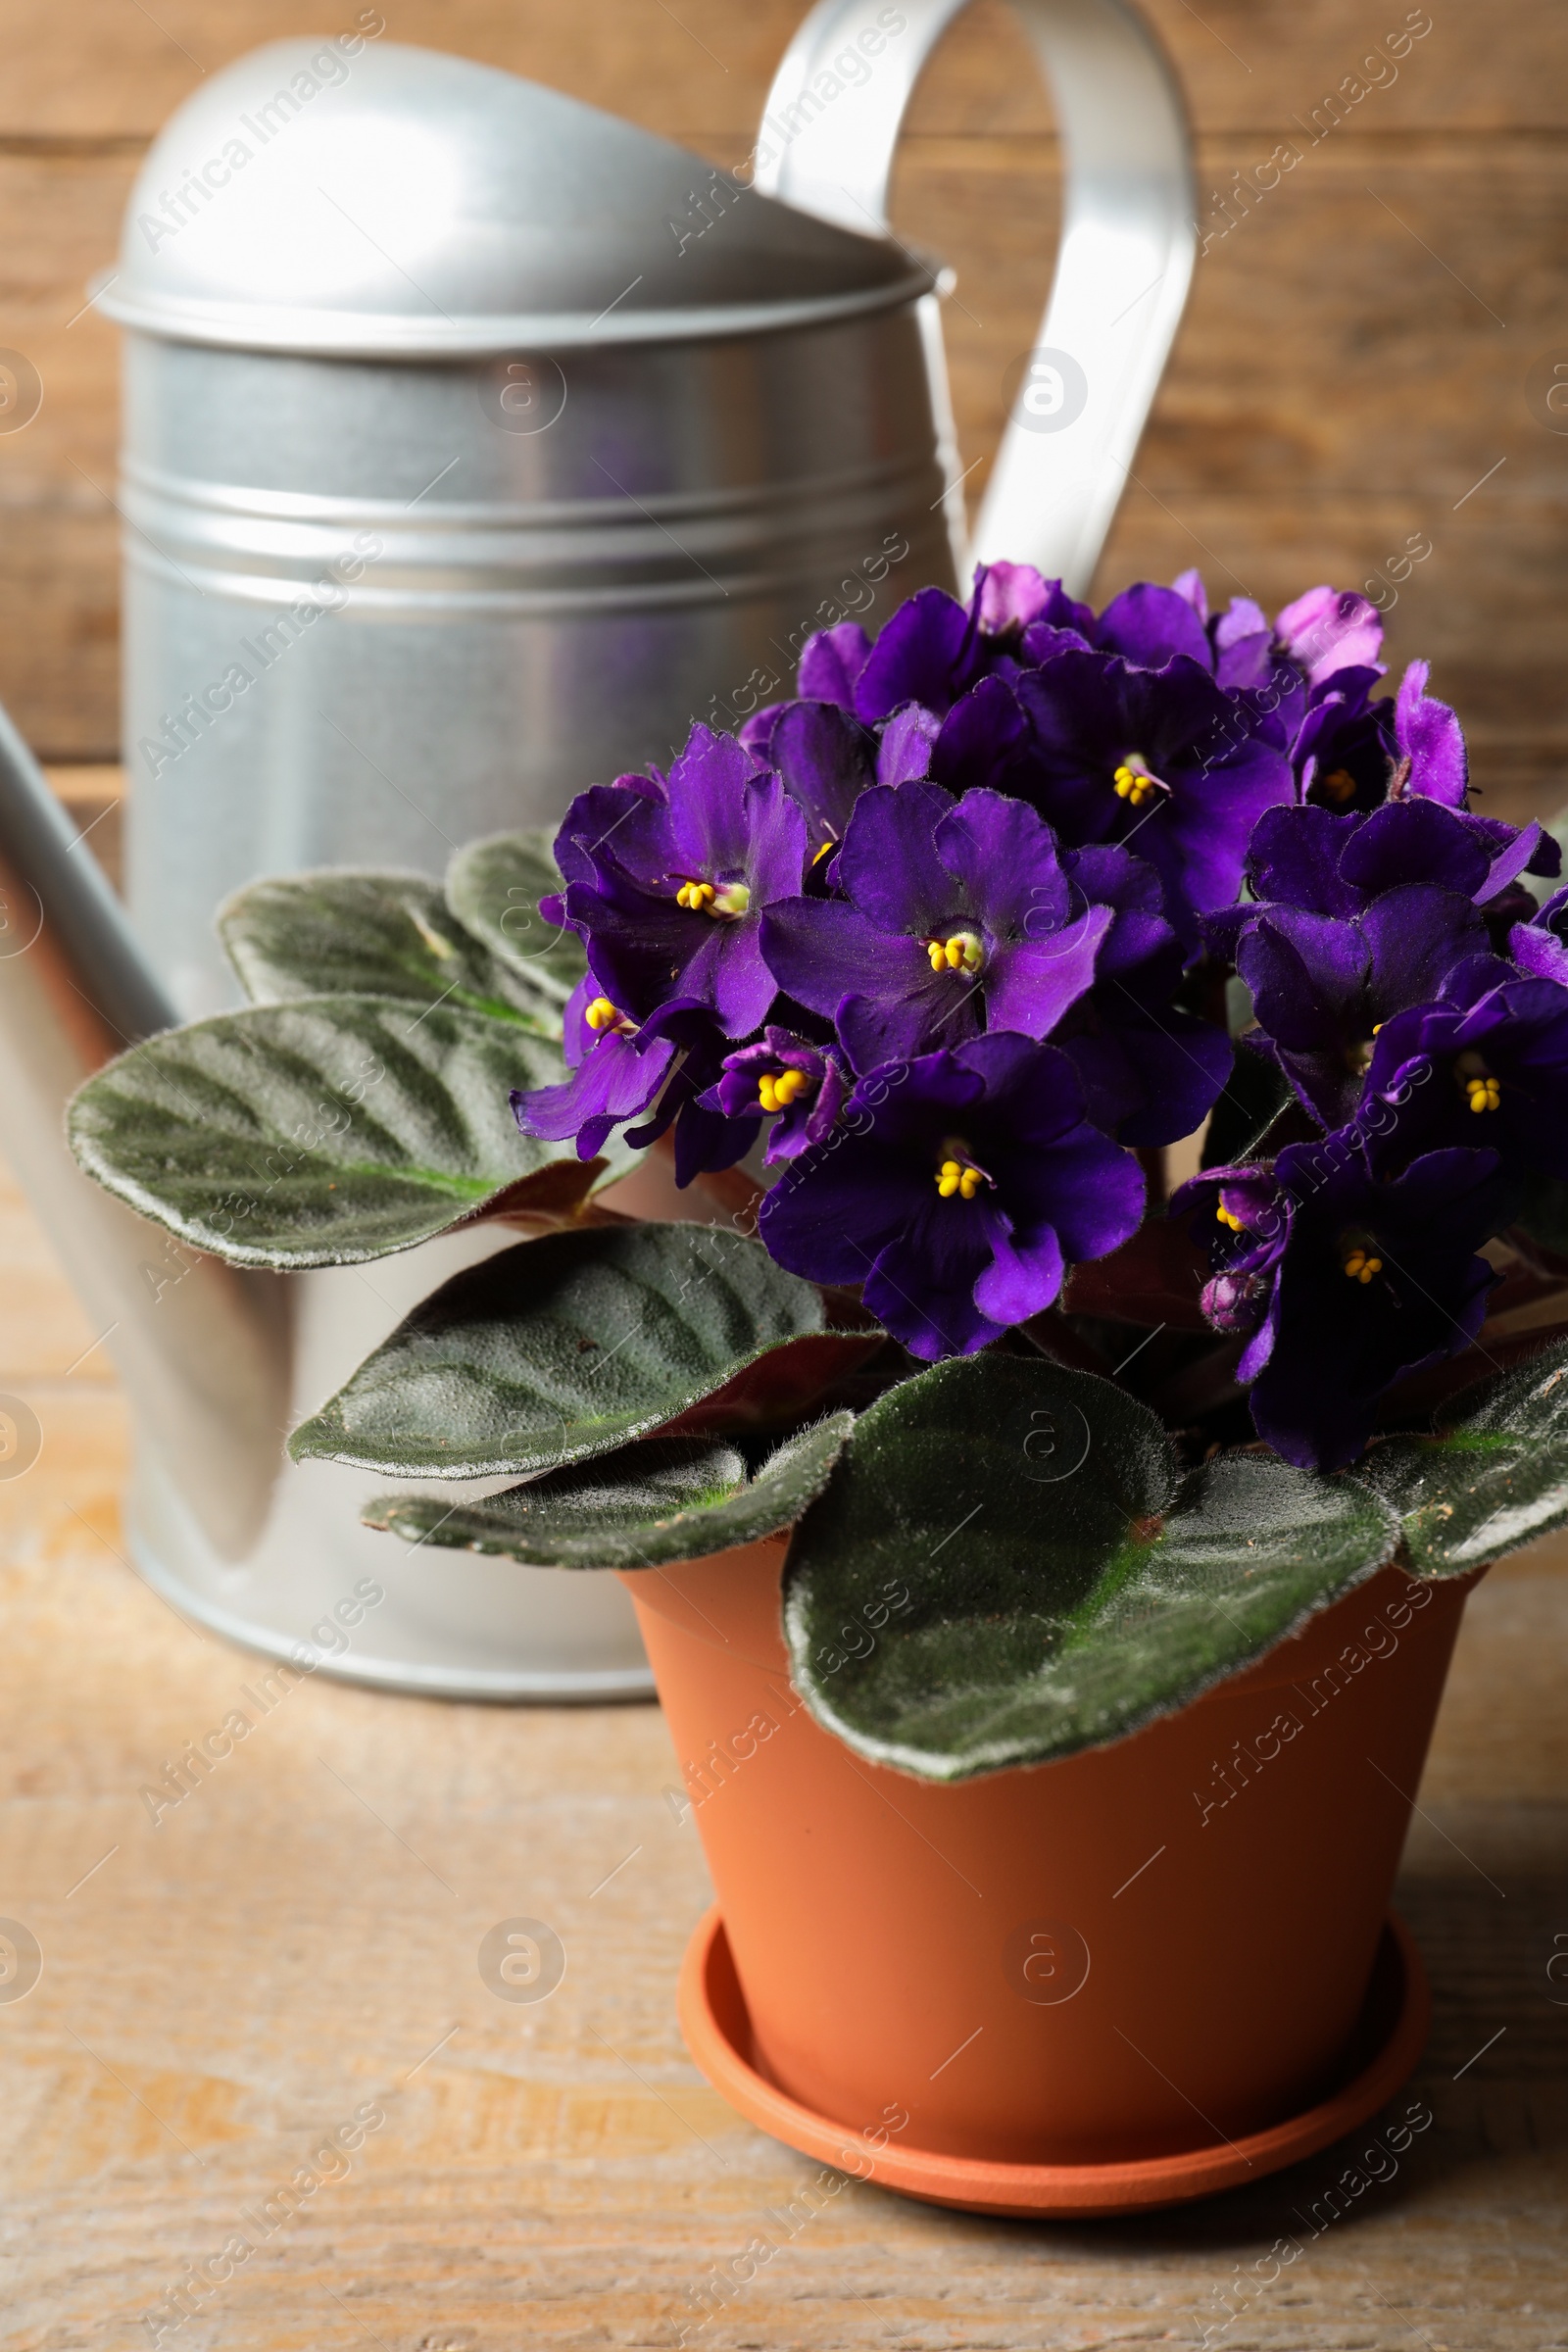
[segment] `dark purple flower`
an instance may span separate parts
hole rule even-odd
[[[1226,1033],[1174,1003],[1182,976],[1182,952],[1161,912],[1161,887],[1154,870],[1126,850],[1105,846],[1064,854],[1069,877],[1090,903],[1109,905],[1114,919],[1097,954],[1095,985],[1069,1010],[1053,1037],[1077,1067],[1091,1120],[1125,1146],[1150,1149],[1177,1141],[1200,1128],[1230,1075],[1234,1054]]]
[[[932,712],[916,703],[898,710],[881,729],[877,765],[877,782],[891,786],[924,778],[929,772],[932,751],[941,723]]]
[[[626,1142],[640,1150],[676,1123],[676,1177],[681,1185],[702,1170],[727,1167],[746,1154],[759,1130],[761,1114],[724,1121],[695,1100],[718,1077],[726,1043],[706,1007],[690,1000],[670,1000],[639,1027],[602,996],[582,1007],[587,1046],[567,1081],[558,1086],[511,1094],[511,1104],[520,1131],[550,1142],[575,1139],[580,1159],[596,1157],[612,1128],[657,1106],[643,1128],[628,1130]]]
[[[924,1359],[972,1352],[1053,1303],[1068,1262],[1105,1255],[1137,1230],[1145,1187],[1137,1162],[1087,1123],[1073,1066],[1054,1048],[1001,1033],[869,1072],[858,1080],[834,1134],[800,1157],[768,1194],[760,1210],[760,1236],[778,1262],[810,1280],[863,1286],[863,1302],[911,1352]]]
[[[1248,849],[1245,875],[1250,898],[1208,916],[1202,927],[1211,950],[1234,959],[1239,939],[1258,921],[1286,907],[1332,917],[1357,917],[1387,889],[1422,882],[1468,899],[1494,921],[1506,918],[1511,903],[1503,895],[1515,878],[1554,847],[1535,825],[1521,831],[1448,809],[1428,799],[1393,801],[1365,815],[1353,810],[1341,814],[1313,806],[1271,809],[1258,821]]]
[[[1371,667],[1341,667],[1312,688],[1291,752],[1303,798],[1327,808],[1367,813],[1394,800],[1429,800],[1457,812],[1466,809],[1468,786],[1467,752],[1453,710],[1425,693],[1430,665],[1420,662],[1409,664],[1396,698],[1368,699],[1381,671]]]
[[[834,702],[804,700],[781,707],[767,738],[766,758],[807,816],[808,857],[812,866],[829,857],[842,841],[856,801],[877,778],[878,744],[875,736]]]
[[[1138,669],[1117,657],[1070,650],[1011,683],[1032,732],[1029,797],[1070,846],[1123,840],[1159,870],[1166,889],[1165,912],[1186,947],[1196,946],[1199,914],[1232,905],[1238,895],[1249,839],[1263,810],[1294,796],[1293,777],[1283,751],[1256,732],[1256,720],[1238,700],[1225,694],[1199,662],[1178,654],[1160,670]]]
[[[1394,736],[1395,703],[1389,698],[1369,699],[1382,673],[1369,667],[1344,668],[1308,692],[1292,746],[1292,760],[1302,800],[1331,811],[1367,813],[1384,805],[1398,757]]]
[[[1412,1007],[1384,1024],[1374,1043],[1360,1123],[1367,1131],[1396,1136],[1401,1157],[1448,1145],[1494,1148],[1506,1165],[1568,1179],[1568,992],[1551,979],[1522,978],[1499,958],[1482,955],[1449,973],[1438,1002]],[[1374,1145],[1374,1156],[1386,1157],[1387,1148]]]
[[[1250,921],[1280,906],[1336,917],[1360,915],[1384,890],[1409,883],[1430,883],[1472,901],[1485,892],[1492,861],[1488,846],[1459,815],[1423,800],[1390,804],[1365,818],[1353,812],[1342,816],[1315,807],[1271,809],[1257,824],[1247,857],[1247,879],[1254,900],[1206,927],[1210,932],[1232,921]]]
[[[1395,703],[1394,735],[1396,763],[1391,786],[1391,798],[1406,793],[1434,801],[1456,811],[1465,809],[1468,790],[1467,751],[1457,717],[1450,708],[1425,693],[1431,665],[1418,661],[1407,666]]]
[[[1276,688],[1318,689],[1339,672],[1365,667],[1373,677],[1380,675],[1381,620],[1367,599],[1357,593],[1319,585],[1282,610],[1271,626],[1261,607],[1250,598],[1233,598],[1226,612],[1210,615],[1200,574],[1191,570],[1179,576],[1169,591],[1189,605],[1205,634],[1209,663],[1220,684],[1233,693],[1272,685]]]
[[[1525,921],[1515,924],[1508,934],[1508,949],[1515,962],[1525,972],[1568,988],[1568,889],[1555,893]]]
[[[802,1004],[835,1021],[854,1066],[860,1069],[1001,1028],[1043,1039],[1094,979],[1097,949],[1114,919],[1109,907],[1088,906],[1067,879],[1051,828],[1025,804],[989,791],[971,792],[957,805],[938,786],[910,783],[871,789],[858,804],[834,870],[842,900],[796,899],[770,907],[763,929],[763,952],[780,986]]]
[[[998,668],[1010,675],[1021,661],[1039,662],[1059,643],[1086,641],[1073,634],[1093,623],[1090,610],[1065,596],[1059,581],[1046,579],[1030,565],[1000,563],[976,568],[974,589],[967,607],[937,588],[922,589],[895,611],[873,645],[857,623],[845,623],[810,638],[801,661],[798,691],[802,697],[835,702],[870,725],[885,722],[910,703],[939,720],[964,692]]]
[[[1176,588],[1141,582],[1120,593],[1108,604],[1090,632],[1090,643],[1098,650],[1114,653],[1139,667],[1161,668],[1178,654],[1212,671],[1214,667],[1207,632],[1189,600]]]
[[[1178,1189],[1171,1212],[1197,1208],[1219,1263],[1203,1298],[1216,1328],[1251,1330],[1239,1376],[1251,1381],[1250,1409],[1257,1434],[1288,1461],[1328,1472],[1347,1467],[1358,1457],[1375,1427],[1380,1397],[1401,1376],[1457,1353],[1476,1339],[1495,1275],[1478,1250],[1511,1214],[1510,1191],[1494,1151],[1456,1149],[1427,1152],[1393,1179],[1375,1176],[1359,1135],[1346,1130],[1282,1152],[1270,1171],[1250,1167],[1211,1170]]]
[[[732,1117],[777,1115],[763,1158],[769,1165],[792,1159],[828,1137],[843,1106],[853,1082],[836,1049],[816,1045],[781,1027],[769,1024],[760,1041],[725,1055],[721,1079],[703,1099],[703,1106]]]
[[[777,992],[760,951],[760,929],[765,906],[800,891],[807,853],[807,820],[776,775],[760,771],[740,744],[698,725],[672,766],[666,789],[600,788],[572,805],[556,849],[565,878],[564,914],[584,939],[591,977],[615,1011],[640,1028],[660,1006],[674,998],[705,1007],[727,1036],[744,1037],[763,1021]]]
[[[799,666],[798,689],[801,698],[831,702],[853,710],[856,684],[871,652],[871,639],[858,623],[847,621],[814,634],[808,642]]]
[[[1250,990],[1260,1029],[1300,1100],[1329,1127],[1337,1127],[1355,1114],[1375,1032],[1395,1015],[1434,998],[1457,962],[1488,948],[1486,924],[1466,897],[1418,882],[1382,893],[1357,916],[1334,917],[1275,905],[1246,931],[1237,952],[1237,967]]]
[[[867,723],[885,720],[906,704],[916,703],[940,718],[959,696],[989,670],[995,658],[993,643],[981,631],[978,609],[962,607],[943,590],[926,587],[899,608],[884,626],[854,685],[855,713]]]

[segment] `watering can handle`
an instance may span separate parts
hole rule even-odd
[[[1031,563],[1078,595],[1087,591],[1129,472],[1187,296],[1196,251],[1195,196],[1187,123],[1172,74],[1152,33],[1126,0],[1009,0],[1030,36],[1054,98],[1065,159],[1063,218],[1055,273],[1035,350],[1026,362],[971,544],[967,547],[936,297],[925,298],[922,320],[950,484],[948,512],[960,582],[973,563],[1006,559]],[[931,52],[967,0],[818,0],[786,51],[767,98],[754,172],[758,189],[853,230],[885,233],[892,162],[907,102]],[[858,83],[834,66],[848,52],[868,70]]]

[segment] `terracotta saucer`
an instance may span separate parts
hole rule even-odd
[[[1285,2122],[1242,2139],[1145,2160],[1076,2166],[1014,2164],[957,2157],[902,2145],[872,2151],[854,2132],[798,2102],[766,2081],[750,2062],[751,2026],[717,1907],[703,1918],[686,1950],[678,1987],[679,2020],[690,2054],[710,2082],[744,2116],[773,2136],[810,2157],[914,2198],[970,2211],[1008,2216],[1076,2217],[1116,2215],[1192,2200],[1253,2180],[1316,2152],[1371,2116],[1410,2074],[1427,2037],[1432,2002],[1425,1973],[1409,1931],[1393,1912],[1387,1919],[1344,2084],[1327,2098]]]

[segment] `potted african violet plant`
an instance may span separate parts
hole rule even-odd
[[[620,1572],[635,1595],[720,1900],[689,1954],[681,2010],[693,2050],[738,2104],[798,2147],[917,2194],[998,2211],[1103,2211],[1195,2194],[1302,2155],[1372,2110],[1412,2064],[1424,2025],[1419,1961],[1386,1906],[1466,1589],[1491,1559],[1568,1518],[1568,913],[1553,836],[1472,811],[1461,730],[1415,663],[1390,696],[1366,600],[1317,588],[1270,620],[1250,602],[1210,616],[1200,580],[1131,588],[1098,614],[1026,567],[993,565],[965,605],[924,589],[872,641],[848,622],[808,644],[797,694],[723,736],[699,725],[669,768],[585,789],[555,839],[508,835],[460,853],[443,891],[404,875],[318,873],[242,891],[220,925],[270,1040],[246,1099],[190,1088],[215,1031],[243,1042],[254,1007],[152,1039],[88,1083],[71,1117],[81,1164],[190,1244],[242,1264],[287,1267],[372,1258],[476,1214],[524,1234],[434,1292],[291,1439],[293,1452],[455,1489],[370,1499],[369,1521],[428,1546]],[[368,996],[454,1006],[485,1050],[348,1095],[332,1059],[333,1012]],[[291,1006],[332,1118],[302,1141],[282,1134],[267,1072]],[[517,1039],[516,1157],[476,1140]],[[247,1199],[236,1169],[287,1143],[292,1178]],[[1167,1191],[1167,1151],[1202,1134],[1187,1181]],[[559,1081],[537,1084],[540,1031],[562,1037]]]

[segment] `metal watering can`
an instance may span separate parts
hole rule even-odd
[[[1146,29],[1121,0],[1014,0],[1054,91],[1066,161],[1063,233],[1050,307],[1022,377],[972,550],[963,523],[933,270],[884,233],[887,185],[903,113],[922,66],[964,0],[822,0],[797,34],[770,92],[747,188],[675,146],[509,74],[383,41],[371,12],[353,35],[271,44],[206,82],[156,142],[131,196],[121,262],[97,299],[126,329],[124,472],[129,922],[0,712],[0,1134],[126,1384],[139,1443],[126,1533],[138,1568],[182,1612],[259,1650],[381,1688],[503,1699],[638,1696],[652,1686],[620,1586],[448,1552],[435,1563],[358,1525],[365,1474],[284,1458],[280,1442],[430,1288],[510,1238],[486,1226],[365,1267],[282,1278],[236,1271],[170,1243],[78,1174],[61,1139],[62,1104],[90,1070],[139,1036],[235,1000],[211,925],[220,899],[258,874],[338,862],[440,870],[454,846],[482,832],[556,818],[584,783],[670,754],[690,726],[782,693],[808,633],[853,612],[874,627],[920,585],[957,586],[973,560],[1008,556],[1087,587],[1182,309],[1195,253],[1187,139],[1170,78]]]

